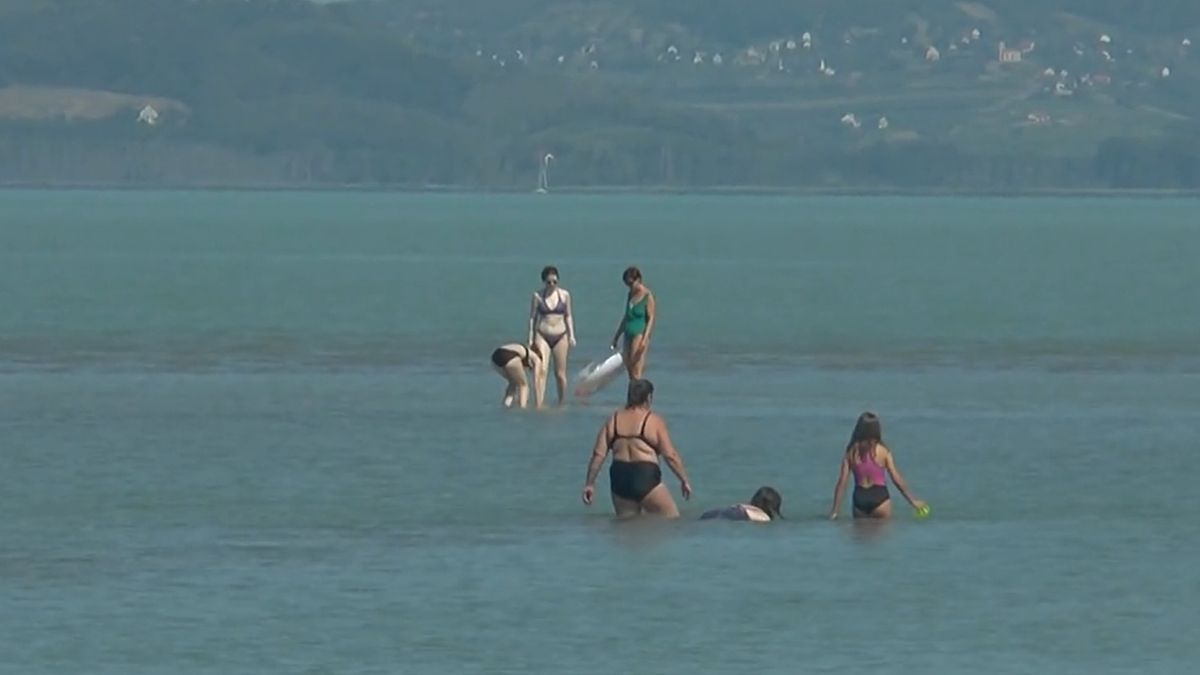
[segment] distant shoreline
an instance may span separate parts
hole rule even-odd
[[[956,188],[818,187],[728,186],[691,187],[677,186],[562,186],[551,189],[545,196],[565,195],[654,195],[691,196],[797,196],[912,197],[999,197],[1018,198],[1041,197],[1155,198],[1200,198],[1200,189],[1174,189],[1058,188],[992,190]],[[35,181],[0,182],[0,191],[117,191],[140,192],[346,192],[412,194],[471,194],[534,195],[535,191],[527,188],[454,185],[267,184],[141,184],[96,182],[66,183]]]

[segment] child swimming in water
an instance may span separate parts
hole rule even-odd
[[[783,518],[780,511],[782,499],[778,491],[769,486],[763,486],[756,491],[748,503],[740,503],[707,511],[701,515],[701,520],[710,519],[721,519],[760,522],[766,522]]]

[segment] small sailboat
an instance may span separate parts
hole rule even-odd
[[[548,168],[549,162],[553,160],[554,156],[550,153],[545,153],[542,157],[539,165],[538,186],[535,192],[539,194],[548,194]]]

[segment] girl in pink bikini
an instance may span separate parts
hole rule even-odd
[[[863,412],[858,419],[842,460],[829,519],[836,519],[849,475],[854,474],[855,484],[852,496],[854,518],[889,518],[892,513],[892,506],[886,482],[885,471],[908,502],[916,509],[925,509],[925,502],[913,497],[897,467],[891,452],[882,442],[880,419],[874,412]]]

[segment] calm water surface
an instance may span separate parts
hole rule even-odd
[[[1191,627],[1200,617],[1200,509],[1190,492],[1200,424],[1200,228],[1196,201],[623,197],[240,193],[0,192],[0,500],[0,671],[16,673],[635,673],[760,672],[1185,673],[1200,657]],[[614,385],[587,403],[539,413],[501,411],[502,381],[486,367],[491,349],[524,336],[530,294],[551,262],[574,295],[579,340],[571,371],[603,353],[622,309],[621,269],[637,263],[659,299],[660,320],[647,371],[697,489],[681,523],[612,524],[605,476],[599,505],[587,510],[578,498],[592,436],[623,393]],[[905,508],[885,526],[824,521],[842,448],[858,412],[878,409],[901,468],[934,517],[916,522]],[[786,521],[768,526],[695,522],[701,510],[745,499],[764,482],[783,492]]]

